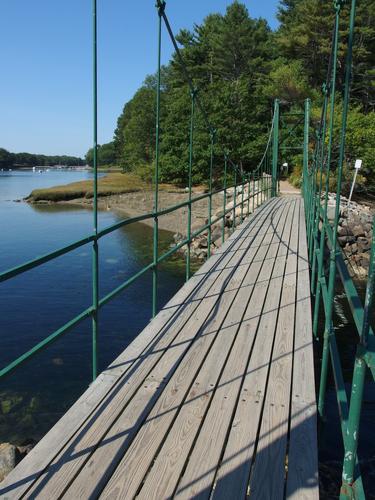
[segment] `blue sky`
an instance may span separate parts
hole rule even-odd
[[[91,0],[0,0],[0,56],[2,71],[0,82],[0,146],[14,152],[26,151],[35,153],[84,155],[92,142],[92,68],[91,35],[92,31]],[[99,130],[99,144],[111,141],[118,116],[125,102],[131,98],[147,74],[154,73],[156,66],[156,39],[157,18],[153,0],[98,0]],[[232,0],[167,0],[167,13],[175,34],[182,28],[192,28],[194,23],[201,23],[205,16],[213,11],[223,13]],[[273,29],[277,26],[276,16],[278,0],[243,0],[252,17],[262,17],[267,19]],[[164,33],[163,62],[167,62],[173,50]]]

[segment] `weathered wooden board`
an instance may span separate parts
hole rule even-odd
[[[247,304],[248,298],[251,294],[253,285],[262,263],[273,234],[273,230],[268,220],[265,234],[259,239],[259,243],[244,256],[239,269],[239,281],[233,286],[228,284],[229,294],[235,294],[229,304],[218,304],[216,315],[223,319],[220,325],[220,329],[215,329],[215,346],[208,359],[205,359],[202,367],[195,380],[191,379],[193,384],[187,399],[183,402],[184,392],[181,396],[179,403],[183,405],[168,434],[168,440],[157,458],[157,462],[165,466],[165,461],[163,451],[170,449],[169,442],[173,443],[171,453],[176,460],[169,461],[168,476],[178,476],[178,467],[184,464],[182,457],[182,446],[179,440],[182,428],[186,430],[183,434],[183,442],[185,446],[185,455],[189,452],[188,444],[189,440],[194,438],[194,432],[191,418],[191,414],[199,416],[195,423],[199,426],[201,420],[200,416],[204,411],[203,406],[207,404],[216,384],[215,376],[209,369],[213,362],[213,369],[217,379],[239,325],[239,321]],[[103,496],[111,496],[112,484],[116,489],[121,485],[121,496],[126,497],[132,497],[139,489],[142,479],[150,466],[157,448],[155,444],[160,445],[173,417],[171,413],[164,415],[165,405],[161,404],[150,417],[150,421],[137,437],[104,491]],[[145,494],[161,498],[169,495],[161,489],[167,485],[156,471],[160,490],[153,485],[152,491]],[[150,447],[150,439],[155,439],[153,430],[157,427],[162,428],[161,436],[157,436],[157,443],[153,442]],[[174,444],[176,440],[179,451],[176,455]],[[209,379],[209,388],[206,392],[202,392],[206,386]],[[178,406],[174,408],[174,414],[179,410]],[[202,335],[207,336],[205,327]],[[219,349],[220,355],[214,354]],[[190,366],[194,367],[193,363],[189,361]],[[167,450],[167,461],[170,456]],[[196,370],[190,375],[194,377]],[[217,362],[222,358],[222,364]],[[212,327],[208,325],[208,332]],[[139,496],[144,496],[142,491]]]

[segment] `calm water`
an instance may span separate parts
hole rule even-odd
[[[39,439],[89,385],[91,373],[91,322],[87,319],[0,383],[0,441],[22,442],[27,439]],[[4,366],[86,308],[91,305],[91,245],[87,245],[0,285],[0,366]],[[19,172],[0,172],[0,196],[1,272],[78,239],[92,231],[92,214],[88,209],[45,205],[33,206],[12,201],[24,197],[37,187],[46,187],[90,178],[89,172],[52,171],[40,174],[29,171]],[[151,275],[145,275],[101,310],[99,336],[99,370],[104,369],[129,343],[151,318]],[[137,224],[121,229],[100,240],[100,297],[106,294],[152,260],[152,228]],[[184,274],[180,261],[171,261],[161,266],[159,278],[159,305],[164,304],[183,283]],[[100,211],[99,225],[102,229],[119,219],[112,212]],[[161,232],[161,246],[167,247],[170,243],[170,233]]]

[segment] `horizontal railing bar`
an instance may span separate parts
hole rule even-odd
[[[94,309],[90,307],[55,331],[28,351],[0,370],[0,379],[7,375],[34,355],[59,338],[69,330],[91,315]],[[58,250],[3,273],[0,276],[0,281],[4,281],[9,278],[15,276],[44,263],[54,259],[95,240],[95,236],[91,236],[78,241]],[[105,296],[98,303],[98,308],[102,307],[124,290],[139,278],[154,267],[154,263],[150,263]],[[212,220],[193,233],[191,235],[190,241],[206,230],[211,226],[225,217],[229,213],[239,206],[247,202],[247,200],[254,197],[257,193],[253,193],[224,211],[223,214]],[[185,239],[163,254],[158,259],[158,263],[162,262],[185,245],[189,243],[189,239]],[[120,222],[134,223],[147,217],[153,217],[153,214],[147,214],[144,216],[134,217]],[[114,225],[98,234],[98,238],[119,228]],[[265,189],[259,192],[268,191]],[[191,202],[199,200],[196,199]],[[202,199],[202,196],[198,198]]]
[[[127,225],[139,222],[156,217],[162,216],[181,208],[188,206],[188,205],[209,197],[210,193],[206,193],[194,198],[190,201],[183,202],[168,208],[160,210],[156,213],[152,212],[122,220],[98,232],[97,236],[91,235],[76,241],[64,247],[41,256],[15,267],[0,273],[0,282],[3,282],[7,280],[50,261],[53,260],[87,244]],[[225,187],[212,192],[212,196],[224,191]],[[226,188],[227,191],[235,187],[242,186],[242,182],[238,184]],[[254,197],[259,192],[264,192],[265,190],[252,193],[250,197]]]

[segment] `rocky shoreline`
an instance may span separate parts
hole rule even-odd
[[[0,483],[16,466],[32,449],[36,443],[32,441],[29,442],[25,442],[22,446],[18,446],[8,443],[0,443]]]
[[[349,272],[352,277],[361,280],[366,279],[368,275],[371,245],[373,234],[373,220],[375,211],[365,204],[361,204],[351,201],[349,205],[347,198],[341,196],[340,203],[340,216],[337,234],[339,243],[343,251]],[[328,220],[332,222],[334,218],[336,203],[336,193],[329,193],[328,198],[328,207],[327,214]]]
[[[211,226],[211,254],[217,249],[221,247],[223,240],[223,230],[224,232],[224,241],[231,233],[235,222],[235,226],[240,225],[242,220],[252,213],[253,203],[251,199],[249,205],[245,202],[243,208],[237,206],[234,213],[233,207],[234,205],[234,188],[227,190],[225,211],[229,210],[224,217],[224,228],[222,218]],[[205,261],[208,255],[208,241],[209,237],[207,229],[191,241],[190,254],[191,258],[201,262]],[[242,194],[242,187],[238,187],[236,193],[236,204],[239,203],[242,197],[246,200],[248,196],[248,187],[245,186]],[[174,243],[171,244],[172,247],[182,242],[187,236],[186,232],[179,232],[174,233]],[[212,220],[222,216],[224,211],[222,200],[220,209],[212,212]],[[186,257],[189,248],[185,244],[178,252]],[[199,226],[209,223],[207,217]],[[192,233],[200,228],[192,226]],[[257,207],[256,200],[254,200],[254,209]]]

